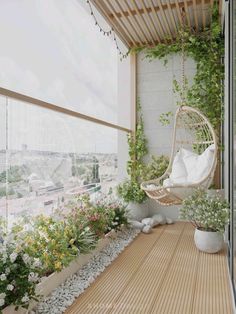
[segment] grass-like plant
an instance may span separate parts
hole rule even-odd
[[[48,275],[55,271],[59,271],[66,266],[80,254],[85,254],[95,248],[98,240],[111,230],[119,230],[122,225],[128,225],[127,214],[124,205],[110,198],[104,198],[92,203],[88,195],[85,195],[73,201],[68,208],[69,212],[65,209],[62,211],[58,210],[57,214],[53,217],[48,217],[41,215],[32,218],[24,218],[14,225],[12,229],[9,233],[5,232],[4,221],[0,220],[0,313],[4,307],[12,304],[17,307],[21,306],[27,308],[31,299],[37,300],[35,289],[40,277]]]

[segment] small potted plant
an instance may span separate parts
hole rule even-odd
[[[229,216],[229,205],[226,200],[219,196],[212,197],[208,195],[204,190],[197,189],[192,196],[184,200],[182,208],[180,210],[180,218],[188,220],[195,226],[195,230],[194,239],[196,246],[201,251],[209,253],[215,253],[221,250],[223,246],[223,234],[225,230],[225,227],[228,222]]]

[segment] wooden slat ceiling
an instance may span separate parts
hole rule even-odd
[[[176,38],[177,30],[183,23],[189,27],[193,31],[198,32],[210,25],[211,19],[211,9],[214,3],[214,0],[89,0],[103,16],[123,42],[129,48],[142,46],[144,45],[153,46],[161,42],[165,42],[167,37],[171,42]],[[222,1],[220,0],[217,3]]]

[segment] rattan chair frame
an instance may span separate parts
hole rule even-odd
[[[197,188],[208,189],[213,180],[217,162],[217,139],[216,134],[209,120],[197,109],[187,106],[180,106],[176,112],[174,122],[174,126],[172,142],[172,146],[169,164],[164,174],[160,177],[156,179],[147,181],[142,183],[141,187],[150,198],[158,202],[159,204],[167,206],[180,204],[183,202],[183,198],[178,195],[177,189],[190,189],[190,192]],[[173,186],[167,186],[163,187],[162,182],[170,176],[175,155],[182,148],[187,148],[199,153],[201,153],[212,144],[216,145],[215,146],[213,160],[212,164],[208,172],[205,173],[204,177],[197,182],[185,185],[183,184],[177,184]],[[158,188],[150,190],[147,186],[153,183]]]

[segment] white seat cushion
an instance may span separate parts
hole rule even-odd
[[[180,150],[176,155],[174,159],[172,167],[172,171],[169,178],[165,179],[163,182],[163,187],[171,188],[171,192],[183,199],[192,194],[193,191],[191,187],[188,190],[188,185],[199,182],[205,178],[209,173],[214,161],[214,155],[215,147],[213,143],[200,155],[182,148]],[[179,184],[186,186],[186,188],[175,188],[173,187]]]
[[[181,155],[187,171],[187,182],[191,183],[195,183],[200,181],[205,178],[208,174],[213,164],[214,160],[214,151],[215,147],[213,143],[200,155],[185,149],[181,149]]]
[[[173,161],[172,170],[172,171],[169,178],[173,185],[174,184],[185,184],[187,180],[187,172],[183,159],[182,154],[182,150],[180,150],[176,155]]]

